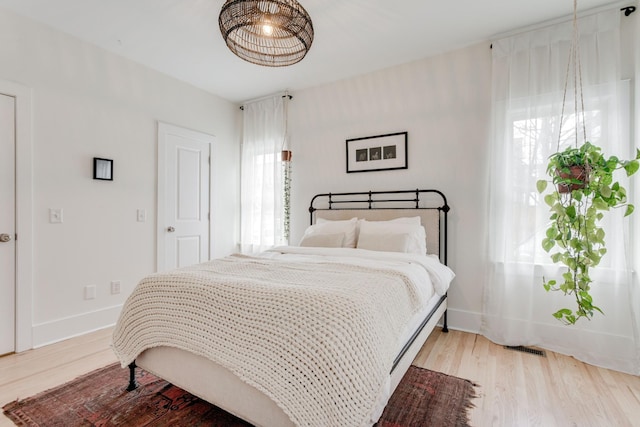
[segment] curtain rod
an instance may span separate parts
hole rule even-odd
[[[514,36],[522,33],[547,27],[556,24],[566,22],[571,20],[571,15],[564,16],[534,24],[514,30],[496,34],[489,39],[493,41],[508,37]],[[636,11],[636,6],[632,5],[628,6],[621,6],[628,2],[628,0],[619,0],[612,5],[597,7],[586,10],[578,13],[578,18],[582,18],[588,16],[616,7],[620,7],[620,11],[624,11],[624,15],[627,17]],[[490,47],[492,49],[492,43]]]
[[[239,106],[240,110],[244,110],[244,104],[247,104],[261,101],[262,100],[268,99],[272,97],[277,96],[277,94],[273,94],[275,95],[269,95],[258,98],[243,102],[243,105]],[[293,97],[293,96],[288,93],[289,92],[285,92],[280,96],[283,98],[287,98],[292,101]]]

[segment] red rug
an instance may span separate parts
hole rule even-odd
[[[220,409],[142,370],[137,368],[139,388],[132,392],[127,392],[128,370],[114,364],[83,376],[63,385],[26,399],[9,403],[3,407],[4,413],[18,426],[60,427],[91,426],[125,426],[129,427],[198,426],[245,427],[250,425]],[[475,396],[475,384],[469,381],[424,369],[411,366],[390,400],[377,426],[382,427],[428,426],[447,427],[468,426],[468,409],[474,406],[471,401]]]

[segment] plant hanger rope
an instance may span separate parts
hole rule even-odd
[[[566,71],[562,105],[557,146],[557,151],[560,151],[560,144],[562,137],[562,132],[567,93],[568,89],[569,76],[572,62],[574,65],[574,73],[573,77],[574,87],[574,108],[576,116],[575,125],[575,146],[578,147],[578,118],[581,118],[584,141],[587,141],[586,133],[584,100],[582,74],[582,70],[580,57],[579,40],[579,34],[577,14],[577,0],[574,0],[573,20],[572,37]],[[578,109],[578,84],[580,89],[579,97],[581,110]]]

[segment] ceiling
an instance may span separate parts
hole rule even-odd
[[[224,0],[0,0],[0,6],[41,22],[234,102],[240,102],[285,90],[293,91],[347,78],[460,48],[491,39],[494,35],[572,14],[573,0],[466,0],[449,1],[435,0],[299,0],[313,19],[315,38],[310,51],[302,61],[290,67],[271,68],[255,65],[239,59],[228,50],[220,34],[217,19]],[[578,7],[580,11],[621,2],[609,0],[580,0]]]

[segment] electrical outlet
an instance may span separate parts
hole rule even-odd
[[[96,298],[96,286],[94,285],[89,285],[84,287],[84,296],[85,300],[91,300]]]
[[[119,281],[111,281],[111,293],[112,295],[119,294],[121,291],[121,282]]]

